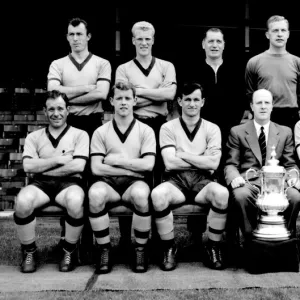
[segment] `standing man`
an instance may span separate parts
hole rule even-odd
[[[284,167],[287,171],[292,168],[297,168],[294,156],[294,144],[292,131],[288,127],[279,125],[270,121],[270,117],[273,107],[273,98],[271,92],[261,88],[253,93],[253,98],[250,104],[254,116],[254,120],[250,120],[246,123],[232,128],[229,136],[227,145],[228,155],[224,168],[226,183],[231,189],[234,203],[233,204],[234,212],[232,217],[236,220],[244,235],[245,241],[249,241],[252,236],[252,231],[256,228],[257,224],[258,209],[255,202],[259,191],[245,181],[245,174],[249,168],[260,170],[271,157],[272,146],[275,146],[276,156],[280,165]],[[287,222],[287,228],[295,235],[296,222],[300,206],[300,194],[296,188],[290,188],[287,192],[287,197],[290,204],[284,213],[285,218]],[[256,176],[250,180],[252,184],[260,188],[260,179]],[[288,179],[287,184],[290,186],[297,180],[296,176]],[[299,182],[296,187],[299,188]]]
[[[269,41],[269,49],[262,53],[251,58],[247,63],[245,76],[246,82],[246,93],[250,101],[254,91],[258,89],[267,89],[273,94],[274,104],[272,115],[272,120],[278,124],[288,126],[293,130],[296,123],[299,119],[300,83],[300,58],[291,54],[286,50],[286,46],[290,33],[288,20],[281,16],[276,15],[269,18],[267,22],[267,29],[266,36]],[[244,118],[253,118],[247,110],[244,115]]]
[[[202,47],[205,52],[205,60],[197,61],[186,65],[187,69],[183,72],[185,80],[197,82],[203,87],[205,100],[205,106],[201,112],[201,116],[207,120],[219,126],[222,134],[222,144],[224,147],[231,127],[238,124],[242,116],[242,109],[244,93],[242,77],[244,72],[241,66],[223,59],[223,54],[225,47],[224,33],[218,28],[210,28],[205,33],[202,43]],[[236,92],[232,93],[233,85]]]
[[[97,129],[93,135],[91,143],[91,167],[94,177],[94,184],[90,187],[89,194],[90,221],[97,243],[96,273],[106,273],[110,272],[112,266],[111,257],[109,229],[109,217],[108,213],[109,207],[123,203],[133,208],[133,225],[136,243],[135,244],[135,259],[133,269],[137,272],[145,272],[147,269],[147,253],[146,248],[151,226],[151,218],[148,199],[150,194],[149,182],[147,178],[147,173],[151,173],[155,160],[156,145],[154,132],[150,127],[135,119],[133,115],[133,108],[137,101],[135,89],[131,83],[127,82],[117,82],[112,91],[111,103],[114,108],[114,119],[110,121]]]
[[[67,38],[71,48],[71,53],[63,58],[56,60],[51,63],[48,75],[48,90],[56,89],[66,94],[70,100],[70,114],[68,120],[69,124],[86,131],[91,138],[93,133],[102,123],[102,113],[103,111],[101,102],[106,100],[108,94],[111,78],[111,68],[110,63],[106,60],[90,53],[88,49],[88,43],[91,38],[91,34],[89,31],[87,22],[78,18],[70,20],[68,27]]]
[[[182,109],[182,117],[177,118],[170,121],[163,125],[160,132],[160,146],[166,170],[163,182],[153,190],[151,196],[153,204],[155,221],[163,246],[163,259],[161,264],[161,268],[166,271],[173,270],[176,266],[176,247],[174,241],[174,231],[173,218],[171,206],[186,203],[193,203],[201,205],[206,205],[210,207],[209,218],[208,242],[206,248],[206,257],[205,261],[212,269],[224,269],[224,263],[220,243],[226,222],[228,199],[228,192],[226,188],[214,181],[212,174],[218,167],[221,156],[221,134],[218,126],[200,117],[200,113],[204,103],[204,99],[202,96],[202,87],[196,83],[184,85],[180,98],[178,98],[178,102]]]
[[[17,226],[17,233],[22,246],[23,258],[21,266],[21,271],[25,273],[35,272],[36,268],[36,255],[35,232],[36,220],[34,210],[53,200],[66,209],[67,214],[65,218],[65,238],[62,244],[64,255],[59,265],[59,270],[63,272],[71,271],[74,267],[75,261],[75,251],[83,226],[83,209],[84,193],[82,179],[82,173],[89,155],[89,138],[87,133],[79,129],[70,126],[66,122],[69,111],[68,100],[65,94],[55,90],[48,92],[44,108],[45,115],[49,122],[49,126],[31,133],[27,137],[25,141],[23,156],[23,160],[24,172],[33,173],[34,177],[32,182],[21,190],[16,199],[14,219]]]
[[[119,66],[116,71],[116,81],[122,81],[132,83],[136,89],[137,101],[134,112],[135,118],[148,125],[154,130],[158,145],[159,131],[162,124],[166,122],[166,118],[168,113],[167,105],[167,101],[172,101],[176,93],[176,75],[174,66],[171,62],[165,61],[152,56],[152,47],[154,43],[154,38],[155,30],[152,24],[143,21],[135,23],[132,28],[132,42],[136,49],[136,58]],[[154,180],[157,185],[160,181],[160,175],[162,171],[161,166],[162,162],[158,151],[158,155],[154,170]]]

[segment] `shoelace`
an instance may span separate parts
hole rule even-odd
[[[165,262],[169,262],[169,258],[171,258],[172,250],[174,249],[170,248],[169,247],[168,251],[165,252],[164,262],[165,260]]]
[[[217,249],[214,247],[212,247],[211,251],[213,258],[214,261],[217,261],[218,260],[217,253]]]
[[[65,264],[70,264],[71,260],[71,253],[67,251],[65,251],[65,255],[64,260]]]
[[[26,252],[26,255],[25,264],[31,264],[33,259],[33,253],[35,252]]]
[[[144,262],[144,251],[142,251],[138,249],[136,249],[137,263],[140,264]]]
[[[107,249],[103,249],[103,251],[101,253],[101,264],[108,264],[109,258],[109,250]]]

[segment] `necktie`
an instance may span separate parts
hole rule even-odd
[[[266,156],[266,142],[264,130],[264,129],[263,125],[261,128],[261,132],[258,139],[261,152],[262,158],[262,166],[266,165],[265,164]]]

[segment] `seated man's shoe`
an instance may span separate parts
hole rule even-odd
[[[30,251],[24,250],[23,253],[23,259],[21,265],[21,272],[26,273],[31,273],[36,271],[36,265],[37,265],[36,261],[36,257],[37,249],[32,250],[34,251]]]
[[[68,251],[64,249],[62,249],[63,251],[63,257],[61,261],[60,262],[59,267],[59,271],[63,272],[67,272],[71,271],[75,268],[76,254],[76,249],[75,249],[71,252]]]
[[[177,253],[177,249],[175,245],[174,245],[169,248],[165,249],[163,253],[163,260],[161,265],[161,269],[165,271],[170,271],[175,269],[177,265],[176,257]]]
[[[96,258],[96,271],[95,269],[96,274],[105,274],[110,272],[112,268],[111,259],[111,247],[109,246],[104,246],[106,247],[100,246],[98,246],[98,250],[96,253],[97,257]]]
[[[142,273],[147,271],[148,267],[148,257],[146,252],[147,252],[145,247],[135,247],[134,252],[135,255],[134,259],[134,263],[133,270],[138,273]]]
[[[204,262],[204,264],[213,269],[217,270],[221,270],[225,268],[224,260],[223,255],[221,248],[220,242],[217,242],[209,241],[206,246],[205,250],[205,254],[206,256]]]

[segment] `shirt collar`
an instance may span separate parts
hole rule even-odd
[[[258,124],[254,119],[254,124],[256,131],[258,135],[258,137],[261,131],[261,127],[264,127],[264,133],[267,134],[268,134],[269,130],[270,122],[270,120],[267,124],[263,125]]]

